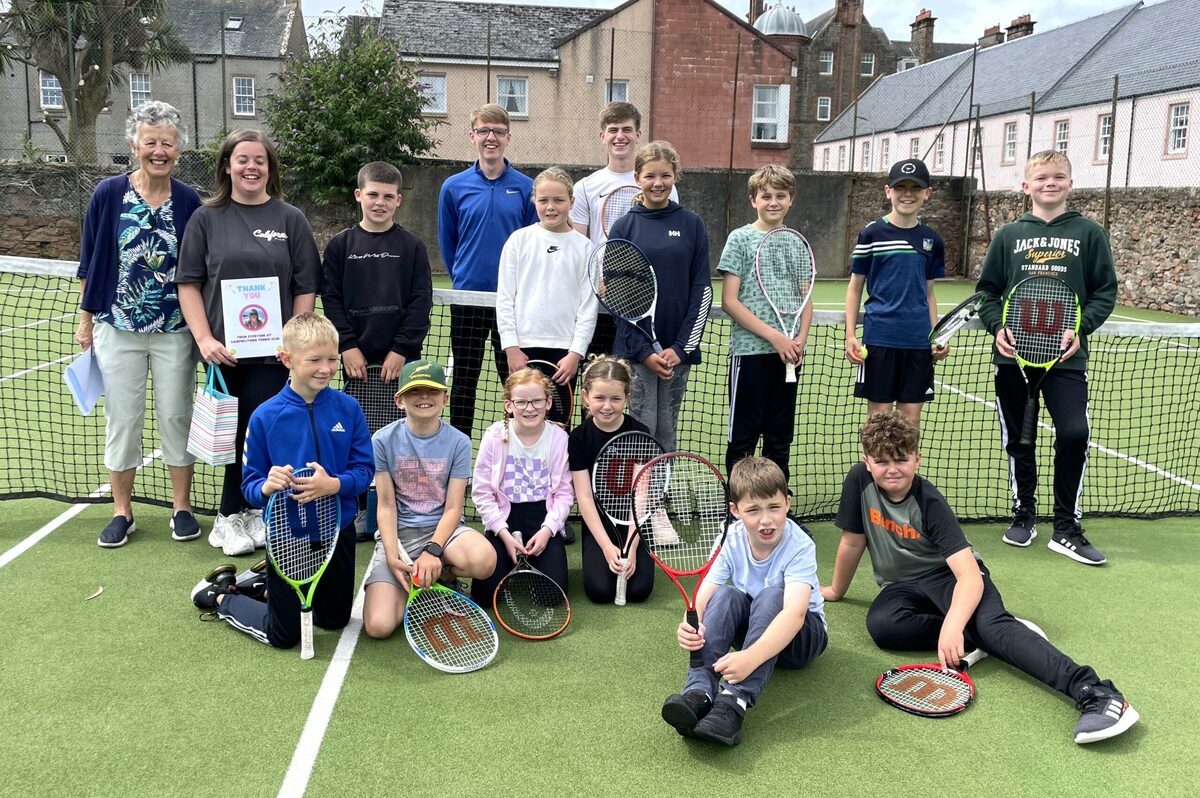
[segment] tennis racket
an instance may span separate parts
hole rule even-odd
[[[647,463],[664,453],[661,445],[648,432],[628,431],[617,435],[610,439],[599,452],[592,474],[592,490],[595,501],[611,522],[612,542],[621,550],[621,565],[626,565],[634,538],[635,525],[632,488],[637,472]],[[617,575],[615,604],[623,606],[626,602],[627,579],[623,571]]]
[[[875,687],[877,694],[887,703],[906,712],[923,717],[938,718],[951,716],[965,710],[975,697],[975,685],[966,672],[969,667],[985,657],[987,652],[977,649],[967,654],[957,669],[944,669],[938,662],[906,664],[892,668],[877,677]]]
[[[633,487],[639,531],[654,561],[671,580],[684,598],[687,622],[695,629],[700,630],[695,595],[723,545],[729,524],[729,499],[724,479],[714,465],[703,457],[683,452],[674,452],[655,458],[641,470]],[[692,651],[690,658],[691,667],[701,667],[701,651]],[[692,591],[688,592],[680,577],[696,576]]]
[[[983,292],[977,292],[961,302],[939,320],[929,334],[929,342],[939,349],[944,348],[950,340],[969,320],[975,316],[987,297]]]
[[[796,230],[780,227],[765,234],[756,248],[754,273],[759,287],[778,320],[781,331],[793,339],[798,331],[803,310],[808,302],[815,283],[816,270],[812,250],[805,238]],[[788,361],[786,365],[786,383],[797,382],[797,365]]]
[[[362,409],[371,435],[386,426],[404,417],[404,411],[396,404],[394,396],[398,384],[396,380],[386,382],[381,378],[382,365],[368,365],[365,378],[345,378],[343,390],[357,401]]]
[[[334,553],[340,528],[340,507],[337,495],[325,496],[302,504],[293,498],[290,486],[271,495],[264,514],[267,555],[279,576],[293,588],[300,600],[301,622],[301,659],[310,659],[314,657],[313,636],[312,601],[318,582]],[[305,467],[293,470],[293,479],[314,476],[313,469]]]
[[[403,620],[406,637],[411,648],[426,663],[443,672],[462,673],[478,670],[492,661],[498,650],[498,636],[494,626],[485,611],[467,597],[439,583],[428,586],[418,586],[410,574],[410,587]],[[399,556],[408,565],[414,564],[401,542],[397,544]]]
[[[1032,445],[1035,422],[1035,408],[1041,383],[1048,371],[1057,364],[1065,349],[1063,337],[1068,330],[1077,337],[1080,326],[1080,306],[1078,296],[1063,280],[1052,276],[1040,275],[1023,279],[1014,286],[1006,298],[1003,313],[1004,326],[1012,335],[1016,360],[1029,391],[1019,441],[1022,446]]]
[[[663,348],[657,340],[654,321],[658,290],[656,274],[648,258],[634,243],[623,239],[610,239],[595,248],[589,259],[589,276],[593,290],[601,304],[614,316],[624,320],[646,335],[656,352],[661,353]],[[649,332],[638,323],[643,319],[648,319]]]
[[[626,184],[614,188],[603,198],[600,215],[602,224],[602,228],[605,238],[609,236],[615,222],[624,216],[634,205],[634,197],[642,190],[635,184]]]
[[[494,593],[493,606],[496,617],[503,629],[518,637],[529,640],[544,640],[552,638],[564,631],[571,617],[569,601],[560,586],[550,577],[532,566],[524,553],[518,552],[515,566],[498,584]],[[524,546],[520,531],[509,531],[519,545]]]
[[[558,368],[557,364],[544,360],[528,360],[525,367],[533,368],[544,374],[551,382],[554,387],[552,394],[552,403],[547,414],[548,419],[558,424],[569,431],[574,399],[572,384],[574,377],[565,384],[561,385],[553,381],[553,376]]]

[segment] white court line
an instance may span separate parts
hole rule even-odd
[[[46,362],[30,368],[25,369],[0,377],[0,383],[19,378],[31,373],[41,370],[72,359],[77,356],[75,354],[70,354],[51,361]]]
[[[66,313],[32,322],[15,326],[0,328],[0,335],[6,334],[12,332],[35,327],[74,317],[75,313]]]
[[[340,635],[337,647],[331,659],[311,708],[284,779],[277,795],[281,798],[299,798],[306,790],[321,745],[362,629],[362,612],[365,595],[365,581],[370,572],[369,567],[354,603],[350,620]]]
[[[1161,468],[1149,462],[1099,444],[1089,438],[1088,447],[1118,459],[1123,460],[1145,470],[1194,490],[1200,491],[1200,483]],[[938,386],[951,393],[982,404],[995,411],[995,403],[964,391],[944,382],[935,380]],[[1040,420],[1036,423],[1040,429],[1050,431],[1054,428],[1048,423]]]

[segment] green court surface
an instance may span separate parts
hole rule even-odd
[[[1070,741],[1077,714],[1071,702],[992,658],[975,667],[976,703],[963,714],[939,721],[913,717],[886,706],[872,691],[874,677],[888,666],[929,656],[880,651],[868,640],[862,618],[876,590],[865,561],[844,602],[827,605],[831,646],[809,669],[777,672],[745,723],[743,744],[732,749],[684,740],[658,718],[660,701],[681,684],[687,657],[673,642],[681,598],[661,574],[649,603],[622,607],[590,605],[581,592],[577,545],[570,547],[573,619],[562,637],[536,644],[502,635],[498,658],[481,672],[454,676],[434,671],[415,657],[400,633],[383,642],[360,637],[350,657],[343,656],[355,634],[353,621],[333,666],[339,635],[318,630],[316,660],[268,648],[218,622],[201,622],[186,595],[198,577],[224,559],[203,540],[170,542],[165,509],[136,507],[139,530],[125,548],[105,551],[94,545],[108,508],[91,506],[12,559],[12,547],[69,507],[43,499],[0,502],[0,621],[4,775],[0,795],[179,796],[240,795],[376,796],[386,794],[657,796],[681,793],[705,795],[856,795],[1142,796],[1174,794],[1196,779],[1200,700],[1186,685],[1200,653],[1195,634],[1187,633],[1200,538],[1191,520],[1088,522],[1086,531],[1111,559],[1106,567],[1088,569],[1035,545],[1023,551],[1000,544],[997,524],[967,527],[1014,614],[1035,620],[1061,648],[1115,681],[1142,715],[1142,721],[1122,737],[1083,748]],[[830,524],[814,524],[821,578],[829,579],[838,533]],[[359,544],[358,570],[365,568],[369,547]]]

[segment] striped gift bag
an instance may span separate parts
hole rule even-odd
[[[238,422],[238,398],[230,395],[220,370],[215,364],[208,364],[206,383],[198,387],[194,403],[192,419],[187,444],[187,451],[209,465],[218,466],[233,463],[237,456],[235,441]]]

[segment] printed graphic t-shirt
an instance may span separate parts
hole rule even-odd
[[[444,511],[449,480],[455,478],[468,479],[471,474],[471,444],[466,435],[444,422],[439,422],[439,429],[430,436],[416,435],[409,430],[405,420],[399,420],[379,430],[372,439],[376,473],[389,472],[395,488],[398,527],[412,527],[437,525]]]

